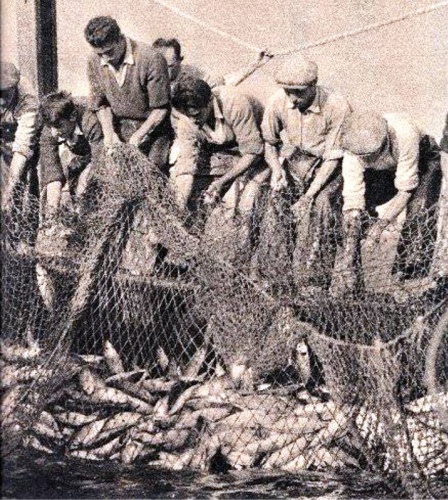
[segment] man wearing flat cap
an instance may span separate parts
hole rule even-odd
[[[331,268],[336,246],[335,229],[340,211],[341,183],[340,167],[343,154],[340,144],[340,132],[343,121],[350,112],[350,105],[344,97],[317,84],[318,76],[317,65],[301,56],[295,56],[287,59],[275,74],[276,81],[281,88],[271,97],[264,114],[262,130],[265,143],[265,155],[272,172],[271,185],[274,193],[279,193],[287,199],[285,217],[290,206],[295,219],[295,239],[292,259],[296,285],[301,286],[327,286],[328,271],[322,264],[322,257]],[[291,154],[281,163],[281,146],[291,149]]]
[[[439,198],[441,182],[440,150],[434,140],[423,132],[405,114],[387,114],[383,116],[367,110],[353,112],[343,124],[341,144],[345,151],[342,168],[344,185],[343,190],[343,209],[345,230],[351,229],[352,235],[345,238],[346,255],[354,254],[353,247],[361,235],[360,216],[364,211],[377,218],[369,231],[369,242],[374,243],[378,241],[383,231],[391,224],[395,223],[398,217],[406,208],[406,217],[398,246],[398,253],[394,268],[403,276],[411,275],[415,277],[427,271],[431,260],[427,239],[435,225],[435,205]],[[344,284],[349,288],[355,285],[356,279],[353,274]]]
[[[37,139],[38,125],[38,101],[28,83],[21,78],[20,73],[14,64],[7,62],[1,62],[0,87],[1,94],[0,98],[1,156],[1,178],[2,200],[2,210],[7,211],[11,209],[14,195],[16,188],[28,172],[34,152]],[[35,169],[32,173],[36,174]]]

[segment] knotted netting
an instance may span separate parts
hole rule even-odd
[[[20,443],[50,453],[90,460],[117,460],[128,464],[139,461],[155,466],[217,470],[256,468],[290,471],[323,470],[381,473],[392,489],[442,497],[447,494],[448,432],[447,360],[446,201],[443,194],[438,204],[418,213],[418,232],[405,240],[406,230],[417,222],[411,219],[386,228],[377,247],[361,240],[354,268],[347,265],[341,219],[335,216],[330,225],[304,223],[316,216],[308,208],[297,225],[284,199],[262,188],[250,215],[220,204],[201,213],[194,220],[177,207],[170,183],[134,147],[120,144],[106,154],[77,213],[61,214],[63,229],[36,232],[37,201],[28,200],[29,209],[4,220],[2,239],[3,275],[2,407],[5,450]],[[333,284],[346,277],[358,276],[355,285],[344,291]],[[297,257],[302,239],[311,247],[305,258]],[[372,220],[367,218],[359,223],[368,228]]]

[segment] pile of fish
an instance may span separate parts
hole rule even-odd
[[[342,407],[311,395],[302,387],[289,388],[263,384],[248,390],[237,389],[234,381],[221,366],[217,366],[212,377],[201,372],[206,353],[200,348],[182,374],[179,369],[174,377],[170,369],[165,377],[151,378],[146,370],[137,368],[127,373],[118,354],[110,342],[105,342],[103,356],[71,356],[57,372],[58,383],[51,386],[52,374],[38,345],[30,341],[26,348],[2,343],[2,425],[11,434],[20,435],[24,445],[51,454],[57,454],[89,460],[116,460],[128,465],[137,461],[175,469],[190,468],[210,470],[244,469],[252,467],[290,471],[359,468],[365,465],[362,451],[368,446],[373,446],[372,429],[378,434],[378,425],[373,414],[362,414],[363,408]],[[424,428],[426,434],[416,438],[415,450],[422,449],[424,439],[432,461],[428,466],[439,470],[437,457],[446,457],[447,437],[437,420],[429,400],[422,399],[412,403],[410,419],[419,432]],[[36,387],[44,387],[47,382],[48,388],[44,405],[38,400]],[[170,360],[159,351],[160,364],[166,370]]]

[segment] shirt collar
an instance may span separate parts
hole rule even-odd
[[[132,45],[130,38],[127,37],[125,38],[126,42],[126,50],[124,58],[121,67],[125,65],[133,65],[136,63],[135,62]],[[100,57],[100,62],[101,66],[107,66],[112,67],[112,65]]]
[[[213,95],[213,106],[215,119],[223,120],[224,118],[222,111],[221,104],[216,95]]]
[[[320,88],[316,86],[316,94],[314,99],[310,106],[303,113],[307,112],[320,113],[321,111],[321,95]],[[287,97],[287,109],[296,109],[296,107],[288,97],[289,96],[285,96]]]

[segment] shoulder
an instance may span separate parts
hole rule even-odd
[[[250,97],[236,88],[232,86],[227,86],[223,85],[213,89],[213,93],[220,103],[222,107],[224,114],[226,111],[231,112],[236,112],[246,110],[253,110],[253,104]]]
[[[409,116],[403,113],[388,113],[383,115],[387,122],[390,137],[393,145],[402,145],[399,147],[406,147],[417,148],[423,135],[423,134],[417,125],[413,122]]]
[[[337,110],[341,110],[345,111],[350,108],[349,102],[345,96],[339,92],[327,87],[318,86],[321,101],[327,108]]]
[[[166,65],[166,61],[163,55],[148,44],[143,42],[137,41],[130,39],[131,47],[132,45],[133,54],[136,60],[136,63],[145,63],[155,65]]]

